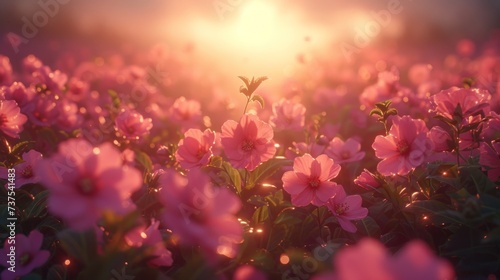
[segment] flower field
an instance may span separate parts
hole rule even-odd
[[[395,280],[500,279],[500,34],[492,32],[488,40],[477,42],[467,39],[459,40],[451,47],[378,49],[368,48],[348,59],[339,59],[338,49],[329,50],[333,54],[302,53],[296,56],[295,69],[286,76],[258,73],[225,75],[206,64],[198,64],[192,49],[173,50],[164,44],[101,49],[84,45],[60,43],[43,45],[23,56],[0,52],[0,159],[1,279],[97,279],[226,279],[243,280],[278,279]]]

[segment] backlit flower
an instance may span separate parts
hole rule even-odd
[[[179,239],[181,243],[200,246],[204,253],[208,256],[212,256],[216,253],[230,257],[235,257],[237,245],[242,241],[243,228],[235,216],[241,207],[241,203],[237,196],[226,188],[214,188],[207,175],[203,173],[198,169],[193,169],[185,177],[172,170],[165,171],[159,178],[160,189],[160,200],[164,206],[162,218],[165,223]]]
[[[491,96],[487,90],[479,89],[478,88],[468,89],[455,87],[451,87],[438,93],[433,96],[433,100],[435,105],[435,109],[437,113],[451,119],[458,104],[461,106],[462,114],[464,118],[478,113],[482,110],[486,115],[490,110],[490,106]]]
[[[333,159],[337,163],[342,163],[359,161],[364,158],[365,152],[361,151],[361,143],[353,138],[348,138],[345,142],[336,136],[331,142],[330,140],[329,146],[326,150],[325,153]]]
[[[330,198],[326,204],[328,208],[337,219],[341,227],[345,230],[352,233],[356,232],[357,230],[356,226],[350,221],[355,220],[359,220],[364,218],[367,216],[368,212],[367,208],[361,207],[362,199],[360,195],[347,195],[344,189],[340,184],[335,187],[335,192],[334,196]]]
[[[226,121],[222,126],[221,141],[225,153],[232,165],[236,168],[245,168],[251,171],[263,162],[273,157],[276,151],[273,140],[274,133],[270,125],[260,120],[257,116],[247,114],[242,117],[239,123],[235,121],[231,120]]]
[[[306,109],[303,104],[298,103],[282,98],[279,102],[273,103],[272,108],[273,114],[270,119],[270,124],[276,128],[286,130],[286,129],[293,130],[300,130],[304,127],[305,119],[305,115]]]
[[[412,169],[422,164],[426,158],[433,149],[433,144],[427,136],[428,130],[423,120],[413,119],[408,116],[401,117],[397,116],[393,119],[393,124],[387,136],[377,135],[372,147],[375,151],[375,155],[382,160],[377,166],[377,170],[383,175],[390,175],[394,174],[405,175],[409,173]]]
[[[149,130],[153,127],[151,118],[144,118],[141,114],[134,110],[124,110],[117,116],[115,121],[115,125],[118,131],[125,137],[131,139],[139,139],[139,137],[149,134]]]
[[[4,280],[13,280],[28,274],[34,269],[42,266],[49,258],[50,254],[48,250],[41,250],[43,239],[43,234],[36,230],[32,230],[27,237],[23,234],[16,234],[14,239],[7,238],[2,249],[0,249],[0,265],[6,268],[3,271],[0,278]],[[15,239],[15,251],[11,251],[11,247],[14,243],[10,243],[8,242]],[[10,267],[15,270],[11,272]]]
[[[104,143],[98,147],[94,147],[86,141],[81,139],[71,139],[59,144],[58,153],[48,159],[42,159],[35,165],[35,172],[44,175],[40,177],[43,184],[49,191],[48,206],[49,211],[55,215],[60,217],[74,229],[87,229],[92,227],[99,219],[104,211],[111,211],[118,214],[125,214],[134,207],[130,199],[131,193],[139,189],[142,184],[142,177],[139,171],[123,164],[121,153],[111,143]]]
[[[326,155],[321,155],[314,159],[310,154],[305,154],[302,156],[294,159],[293,170],[285,172],[282,177],[283,185],[283,189],[291,195],[292,204],[296,206],[305,206],[311,203],[317,206],[323,206],[336,192],[336,183],[329,181],[339,174],[341,167]]]
[[[209,129],[202,131],[198,129],[190,129],[184,133],[185,137],[179,141],[177,150],[175,155],[177,160],[183,168],[188,169],[199,167],[206,165],[209,161],[212,155],[212,147],[215,143],[216,136],[214,132]]]
[[[165,247],[161,233],[158,229],[160,222],[153,220],[148,227],[144,226],[140,226],[131,230],[126,234],[125,239],[128,245],[135,247],[148,246],[152,247],[153,251],[151,253],[150,257],[154,257],[148,261],[148,264],[159,267],[166,266],[171,266],[173,262],[172,255],[170,251]]]
[[[20,113],[20,109],[15,101],[11,100],[0,100],[0,131],[9,136],[13,138],[19,138],[19,133],[23,131],[23,126],[26,122],[27,118],[24,114]]]

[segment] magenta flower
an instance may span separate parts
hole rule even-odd
[[[177,160],[180,164],[182,168],[189,169],[199,167],[208,164],[213,154],[212,152],[212,148],[215,144],[216,133],[207,128],[204,132],[198,129],[190,129],[184,133],[185,138],[180,140],[178,144],[178,148],[175,154]]]
[[[9,250],[14,243],[10,243],[10,238],[6,239],[3,247],[0,251],[0,265],[6,268],[0,275],[2,280],[13,280],[28,274],[34,269],[42,266],[48,259],[50,255],[49,250],[40,250],[43,242],[43,234],[36,230],[32,230],[27,237],[23,234],[16,234],[15,239],[15,251]],[[15,255],[14,260],[11,257],[12,253]],[[14,267],[14,272],[9,268]],[[12,263],[9,262],[13,260]]]
[[[478,113],[482,110],[486,114],[488,114],[490,110],[490,104],[491,96],[487,90],[479,89],[478,88],[468,89],[455,87],[451,87],[438,93],[433,96],[433,100],[435,105],[435,109],[437,113],[451,119],[458,104],[460,104],[464,118]]]
[[[9,58],[5,56],[1,55],[0,56],[0,86],[5,85],[12,83],[12,66],[11,66]]]
[[[176,99],[169,112],[173,123],[177,123],[185,130],[192,128],[197,127],[202,117],[201,110],[201,106],[199,102],[195,100],[188,100],[183,96]]]
[[[260,120],[257,116],[247,114],[242,117],[239,123],[232,120],[228,120],[222,125],[221,142],[226,155],[231,163],[236,168],[245,168],[251,171],[263,162],[273,157],[276,151],[273,140],[274,134],[271,126]]]
[[[67,132],[71,132],[76,129],[80,127],[83,122],[83,118],[79,111],[77,104],[73,102],[66,100],[62,100],[58,105],[59,116],[56,121],[57,127]]]
[[[433,126],[430,130],[428,134],[429,139],[433,142],[434,147],[434,151],[437,152],[449,151],[451,149],[450,145],[452,142],[452,140],[449,133],[445,131],[442,127],[438,126]]]
[[[282,177],[283,185],[283,189],[291,195],[292,204],[296,206],[305,206],[311,203],[317,206],[323,206],[336,192],[336,183],[329,181],[338,175],[341,169],[340,165],[335,163],[334,161],[324,154],[319,156],[315,159],[309,154],[304,154],[303,156],[295,158],[293,166],[293,171],[288,171],[284,173]]]
[[[233,280],[264,280],[268,279],[268,278],[264,272],[258,269],[251,265],[242,265],[236,270],[232,279]]]
[[[28,116],[31,123],[40,126],[50,126],[54,124],[57,119],[59,111],[57,106],[58,104],[55,99],[55,95],[51,95],[39,94],[34,97],[32,101],[23,108]]]
[[[15,101],[11,100],[0,100],[0,131],[9,136],[13,138],[19,138],[19,133],[23,131],[23,126],[26,122],[27,118],[24,114],[20,113],[20,109]]]
[[[335,272],[321,275],[313,278],[315,280],[324,280],[328,279],[343,280],[447,280],[455,279],[455,274],[451,265],[446,261],[435,256],[430,250],[426,244],[421,241],[415,240],[408,243],[395,255],[391,257],[387,250],[379,241],[369,238],[364,238],[355,245],[343,248],[335,256],[333,262],[335,268]]]
[[[127,110],[122,111],[115,119],[115,124],[117,131],[121,133],[125,138],[132,139],[138,139],[142,136],[147,135],[152,127],[152,122],[151,118],[144,118],[141,114],[134,110]]]
[[[273,103],[272,108],[273,114],[270,119],[270,124],[277,129],[288,130],[293,130],[297,131],[302,129],[304,127],[305,119],[305,115],[306,109],[304,105],[282,98],[279,102]]]
[[[413,240],[405,245],[391,260],[390,265],[395,279],[416,280],[420,280],[424,279],[429,280],[451,280],[455,279],[453,268],[447,261],[436,257],[434,254],[424,242],[419,240]]]
[[[0,96],[3,91],[6,100],[15,100],[19,107],[23,108],[33,99],[35,95],[35,91],[31,87],[27,88],[22,83],[18,82],[14,82],[13,84],[8,87],[4,87],[0,88]]]
[[[479,163],[487,172],[488,178],[493,182],[497,182],[500,178],[500,142],[491,142],[491,146],[483,142],[482,142],[479,149],[480,153]]]
[[[153,220],[150,226],[146,227],[142,226],[135,228],[126,234],[125,239],[128,245],[133,247],[150,246],[154,249],[151,254],[152,259],[148,261],[148,264],[158,267],[167,267],[172,265],[173,261],[171,252],[165,247],[160,231],[158,229],[160,222]]]
[[[329,146],[326,150],[325,153],[335,161],[335,162],[340,164],[343,163],[359,161],[364,158],[365,152],[361,151],[361,145],[359,141],[353,138],[348,138],[344,143],[340,138],[336,137],[330,141]]]
[[[408,174],[412,169],[422,164],[427,156],[433,151],[433,144],[427,136],[428,130],[423,120],[413,119],[408,116],[401,117],[397,116],[393,119],[393,124],[387,136],[378,135],[371,147],[375,150],[375,155],[383,160],[377,164],[377,169],[381,174],[386,176],[395,174],[404,175]]]
[[[335,195],[328,200],[326,204],[329,209],[332,213],[337,219],[341,227],[345,230],[352,233],[356,232],[357,230],[356,226],[350,221],[354,220],[358,220],[362,219],[366,217],[368,213],[368,209],[361,206],[362,202],[362,199],[360,195],[347,195],[344,189],[341,185],[335,185]]]
[[[232,192],[225,188],[214,188],[211,184],[209,178],[198,169],[193,169],[184,177],[172,170],[168,170],[161,174],[159,181],[161,187],[160,194],[160,201],[164,204],[163,220],[166,224],[179,239],[181,243],[200,246],[207,256],[212,256],[216,253],[230,257],[234,257],[237,252],[237,244],[242,241],[243,227],[234,215],[238,212],[241,206],[241,202]]]
[[[368,169],[364,169],[361,173],[354,181],[355,184],[359,186],[368,190],[372,190],[380,187],[381,183],[377,180],[375,175],[367,170]]]
[[[142,177],[139,171],[123,164],[121,153],[111,143],[105,143],[96,148],[86,141],[81,139],[71,139],[59,144],[58,153],[48,159],[42,159],[35,165],[35,173],[45,175],[40,177],[43,184],[49,191],[48,208],[53,214],[60,217],[73,228],[78,230],[92,228],[104,211],[110,211],[120,214],[124,214],[134,208],[130,198],[131,193],[139,189],[142,184]]]
[[[26,184],[33,183],[38,183],[40,180],[39,175],[35,173],[34,167],[42,158],[42,154],[34,150],[30,150],[29,152],[23,153],[22,158],[24,162],[18,164],[14,166],[16,177],[16,182],[15,186],[18,188]],[[8,174],[6,168],[0,167],[1,173],[0,178],[8,179]]]

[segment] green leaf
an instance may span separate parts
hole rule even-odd
[[[374,109],[372,109],[369,114],[370,116],[375,115],[377,115],[382,116],[383,114],[383,113],[380,109],[376,108]]]
[[[252,205],[260,207],[261,206],[268,205],[268,202],[261,196],[257,195],[253,195],[247,200],[247,204],[248,203]]]
[[[117,92],[113,90],[108,90],[108,94],[110,95],[112,100],[112,104],[114,108],[119,109],[120,107],[121,101]]]
[[[250,82],[250,81],[247,77],[243,76],[238,76],[238,78],[242,80],[245,84],[246,87],[249,88],[251,83]]]
[[[89,264],[97,258],[97,243],[95,234],[93,230],[89,230],[81,232],[77,232],[70,230],[66,230],[58,233],[58,238],[63,248],[70,256],[74,258],[82,261],[85,265]]]
[[[252,217],[254,224],[256,225],[264,223],[269,219],[269,206],[265,205],[256,209]]]
[[[222,165],[222,169],[225,171],[229,178],[230,182],[234,187],[236,190],[238,194],[240,194],[242,190],[242,182],[240,174],[238,170],[232,167],[229,163],[225,162],[223,162]]]
[[[26,152],[26,150],[36,142],[32,141],[24,141],[19,143],[18,143],[13,146],[12,149],[11,153],[18,154],[18,155],[22,155],[22,153]]]
[[[368,216],[358,222],[358,227],[359,231],[363,236],[367,236],[377,238],[379,238],[381,234],[381,230],[379,225],[377,223],[372,217]]]
[[[146,173],[150,173],[152,171],[153,165],[152,161],[149,156],[149,155],[141,151],[137,150],[135,150],[135,160],[138,164],[142,166],[146,172]]]
[[[209,166],[217,168],[222,168],[223,161],[222,157],[218,156],[212,156],[208,165]]]
[[[387,116],[393,115],[397,115],[398,113],[398,111],[394,108],[389,108],[391,109],[387,110],[386,115]]]
[[[262,96],[256,94],[252,96],[251,100],[254,101],[258,102],[260,104],[261,108],[264,108],[264,100]]]
[[[426,214],[430,215],[431,220],[436,224],[446,223],[465,224],[465,220],[461,217],[459,213],[450,208],[445,204],[437,201],[431,200],[424,201],[416,201],[411,204],[404,209],[407,211],[409,210],[417,213]]]
[[[280,158],[276,157],[267,161],[263,163],[251,172],[249,178],[247,182],[246,189],[250,189],[254,187],[258,183],[270,177],[278,171],[283,167],[288,165],[292,165],[292,161],[285,158]]]
[[[26,215],[27,218],[40,217],[42,217],[46,215],[47,203],[49,192],[46,190],[39,193],[35,196],[35,198],[27,208],[25,211]]]
[[[47,278],[45,279],[52,280],[66,280],[67,278],[67,269],[66,267],[62,265],[57,264],[50,267],[50,268],[47,274]]]
[[[274,221],[275,226],[276,225],[285,224],[289,226],[300,224],[302,221],[296,214],[293,207],[288,207],[281,211],[278,215]]]

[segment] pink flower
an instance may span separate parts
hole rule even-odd
[[[479,149],[480,151],[480,155],[479,162],[487,172],[489,179],[493,182],[497,182],[500,178],[500,142],[491,142],[491,146],[483,142],[482,142]]]
[[[212,156],[212,148],[215,143],[216,133],[207,128],[204,132],[198,129],[189,129],[185,134],[185,138],[180,140],[178,144],[178,148],[175,155],[177,160],[180,164],[182,168],[189,169],[202,166],[207,164]]]
[[[355,184],[359,186],[368,190],[372,190],[380,187],[381,183],[377,180],[375,175],[370,172],[366,169],[364,169],[361,173],[354,181]]]
[[[455,279],[455,274],[451,265],[445,260],[439,258],[434,255],[425,243],[421,241],[415,240],[408,243],[394,256],[391,257],[387,250],[379,241],[369,238],[364,238],[355,245],[341,249],[335,256],[333,263],[335,268],[335,272],[321,275],[313,278],[315,280],[324,280],[328,279],[343,280],[447,280]]]
[[[433,142],[434,146],[434,151],[439,152],[445,151],[449,151],[451,147],[449,146],[452,142],[452,140],[448,132],[445,131],[442,127],[438,126],[433,126],[430,130],[428,134],[429,139]]]
[[[364,158],[365,152],[361,151],[361,146],[360,142],[353,138],[348,138],[344,143],[340,138],[336,137],[330,141],[329,146],[326,150],[325,153],[330,157],[337,163],[342,163],[359,161]]]
[[[308,144],[304,142],[298,142],[300,143],[292,142],[293,147],[291,147],[286,151],[285,156],[289,159],[293,159],[298,156],[303,155],[307,153],[314,157],[318,156],[325,153],[325,151],[328,146],[329,142],[327,136],[321,135],[315,142]]]
[[[288,171],[284,173],[282,177],[283,185],[283,189],[291,195],[292,204],[296,206],[305,206],[311,203],[317,206],[323,206],[336,192],[336,183],[329,181],[339,174],[341,167],[325,155],[324,154],[319,156],[315,159],[309,154],[304,154],[303,156],[295,158],[293,166],[293,171]]]
[[[11,100],[0,100],[0,131],[9,136],[13,138],[19,138],[19,133],[23,131],[23,125],[27,122],[27,117],[23,114],[20,113],[20,109],[15,101]]]
[[[15,244],[8,242],[12,239],[7,238],[2,249],[0,249],[0,265],[6,268],[1,274],[1,279],[6,280],[13,280],[28,274],[34,269],[42,266],[48,259],[50,255],[49,250],[40,250],[43,242],[43,234],[36,230],[32,230],[27,237],[23,234],[16,234],[15,239]],[[11,252],[11,246],[15,246],[15,251]],[[11,262],[13,253],[15,261]],[[10,270],[11,267],[14,267],[15,272]]]
[[[178,236],[180,242],[186,244],[199,245],[206,255],[211,256],[215,253],[233,257],[237,254],[237,244],[242,241],[243,228],[235,216],[241,206],[239,199],[230,191],[226,188],[214,188],[211,184],[209,178],[198,169],[193,169],[185,177],[172,170],[165,171],[159,178],[160,190],[160,201],[164,204],[163,220],[173,233]]]
[[[109,143],[105,143],[96,148],[86,141],[81,139],[71,139],[59,144],[58,153],[48,159],[42,159],[35,165],[35,173],[45,175],[40,178],[44,186],[49,190],[48,207],[49,211],[60,217],[73,228],[78,230],[91,228],[100,217],[104,211],[112,211],[118,214],[124,214],[134,207],[130,199],[131,193],[139,189],[142,184],[142,176],[138,170],[124,165],[119,150]]]
[[[382,160],[377,166],[377,170],[383,175],[391,175],[395,174],[404,175],[408,174],[412,169],[422,164],[433,148],[432,142],[427,137],[428,130],[423,120],[413,119],[408,116],[401,117],[397,116],[393,119],[393,124],[387,136],[378,135],[375,139],[372,147],[375,151],[375,155]]]
[[[490,111],[490,107],[489,103],[491,99],[491,96],[487,90],[480,89],[476,88],[472,89],[468,89],[455,87],[451,87],[438,93],[433,96],[433,100],[435,104],[436,113],[451,119],[458,104],[460,104],[464,118],[478,113],[482,110],[486,115]]]
[[[288,130],[293,130],[297,131],[302,129],[304,127],[305,119],[305,115],[306,109],[304,105],[282,98],[279,102],[273,103],[272,108],[273,114],[270,119],[270,124],[274,127],[278,129]]]
[[[142,136],[147,135],[152,127],[152,122],[151,118],[144,118],[141,114],[134,110],[127,110],[122,111],[116,118],[115,125],[117,129],[125,138],[132,139],[138,139]]]
[[[1,55],[0,56],[0,86],[3,85],[7,85],[11,83],[12,83],[12,66],[11,66],[9,58],[5,56]]]
[[[406,244],[392,259],[390,263],[392,270],[395,279],[416,280],[420,280],[424,279],[429,280],[451,280],[455,279],[453,268],[447,261],[437,258],[434,254],[424,242],[419,240],[415,240]]]
[[[58,70],[53,71],[47,66],[42,66],[34,71],[32,74],[33,79],[33,83],[39,85],[43,92],[49,92],[57,94],[62,93],[63,90],[68,79],[67,75]]]
[[[352,233],[356,232],[357,230],[356,226],[350,221],[354,220],[358,220],[362,219],[366,217],[368,213],[368,209],[361,206],[362,200],[360,195],[347,195],[344,189],[340,184],[335,187],[335,195],[329,199],[326,204],[329,209],[332,213],[337,219],[341,227],[345,230]]]
[[[160,222],[153,220],[150,226],[146,227],[142,226],[135,228],[126,234],[125,240],[129,246],[138,247],[145,246],[149,246],[154,249],[151,254],[152,259],[148,261],[148,264],[158,267],[171,266],[173,262],[172,255],[170,251],[165,247],[160,231],[158,229]]]
[[[264,280],[268,279],[265,273],[251,265],[242,265],[236,270],[232,279],[235,280]]]
[[[61,129],[67,132],[71,132],[76,129],[80,127],[83,121],[83,117],[79,112],[77,104],[67,100],[62,100],[58,105],[59,116],[56,121],[56,125]]]
[[[16,182],[15,186],[18,188],[26,184],[33,183],[37,183],[40,181],[39,174],[35,173],[34,167],[42,158],[42,154],[34,150],[30,150],[29,152],[23,153],[22,158],[24,162],[18,164],[14,166],[16,177]],[[2,174],[0,174],[1,178],[7,179],[8,174],[6,168],[0,167]]]
[[[231,163],[236,168],[245,168],[251,171],[263,162],[273,157],[276,151],[273,140],[274,134],[271,126],[260,120],[257,116],[247,114],[242,117],[239,123],[232,120],[228,120],[222,125],[221,142],[226,155]]]
[[[5,98],[5,99],[10,100],[14,100],[19,106],[19,107],[23,108],[33,99],[35,95],[35,91],[31,87],[27,88],[21,83],[17,82],[14,82],[13,84],[8,87],[4,87],[0,88],[0,93],[4,92]]]
[[[56,100],[54,95],[40,94],[35,96],[33,100],[23,108],[28,116],[31,123],[40,126],[50,126],[55,123],[57,119],[59,111],[57,105]]]
[[[383,244],[376,240],[368,238],[364,238],[355,245],[343,248],[334,256],[333,263],[335,269],[335,273],[330,273],[313,278],[313,280],[329,280],[333,279],[338,280],[404,280],[402,279],[395,279],[389,269],[388,260],[390,256]]]
[[[183,96],[176,99],[169,112],[173,123],[178,123],[184,129],[192,128],[198,126],[200,121],[202,117],[201,110],[201,106],[199,102],[195,100],[188,100]]]

